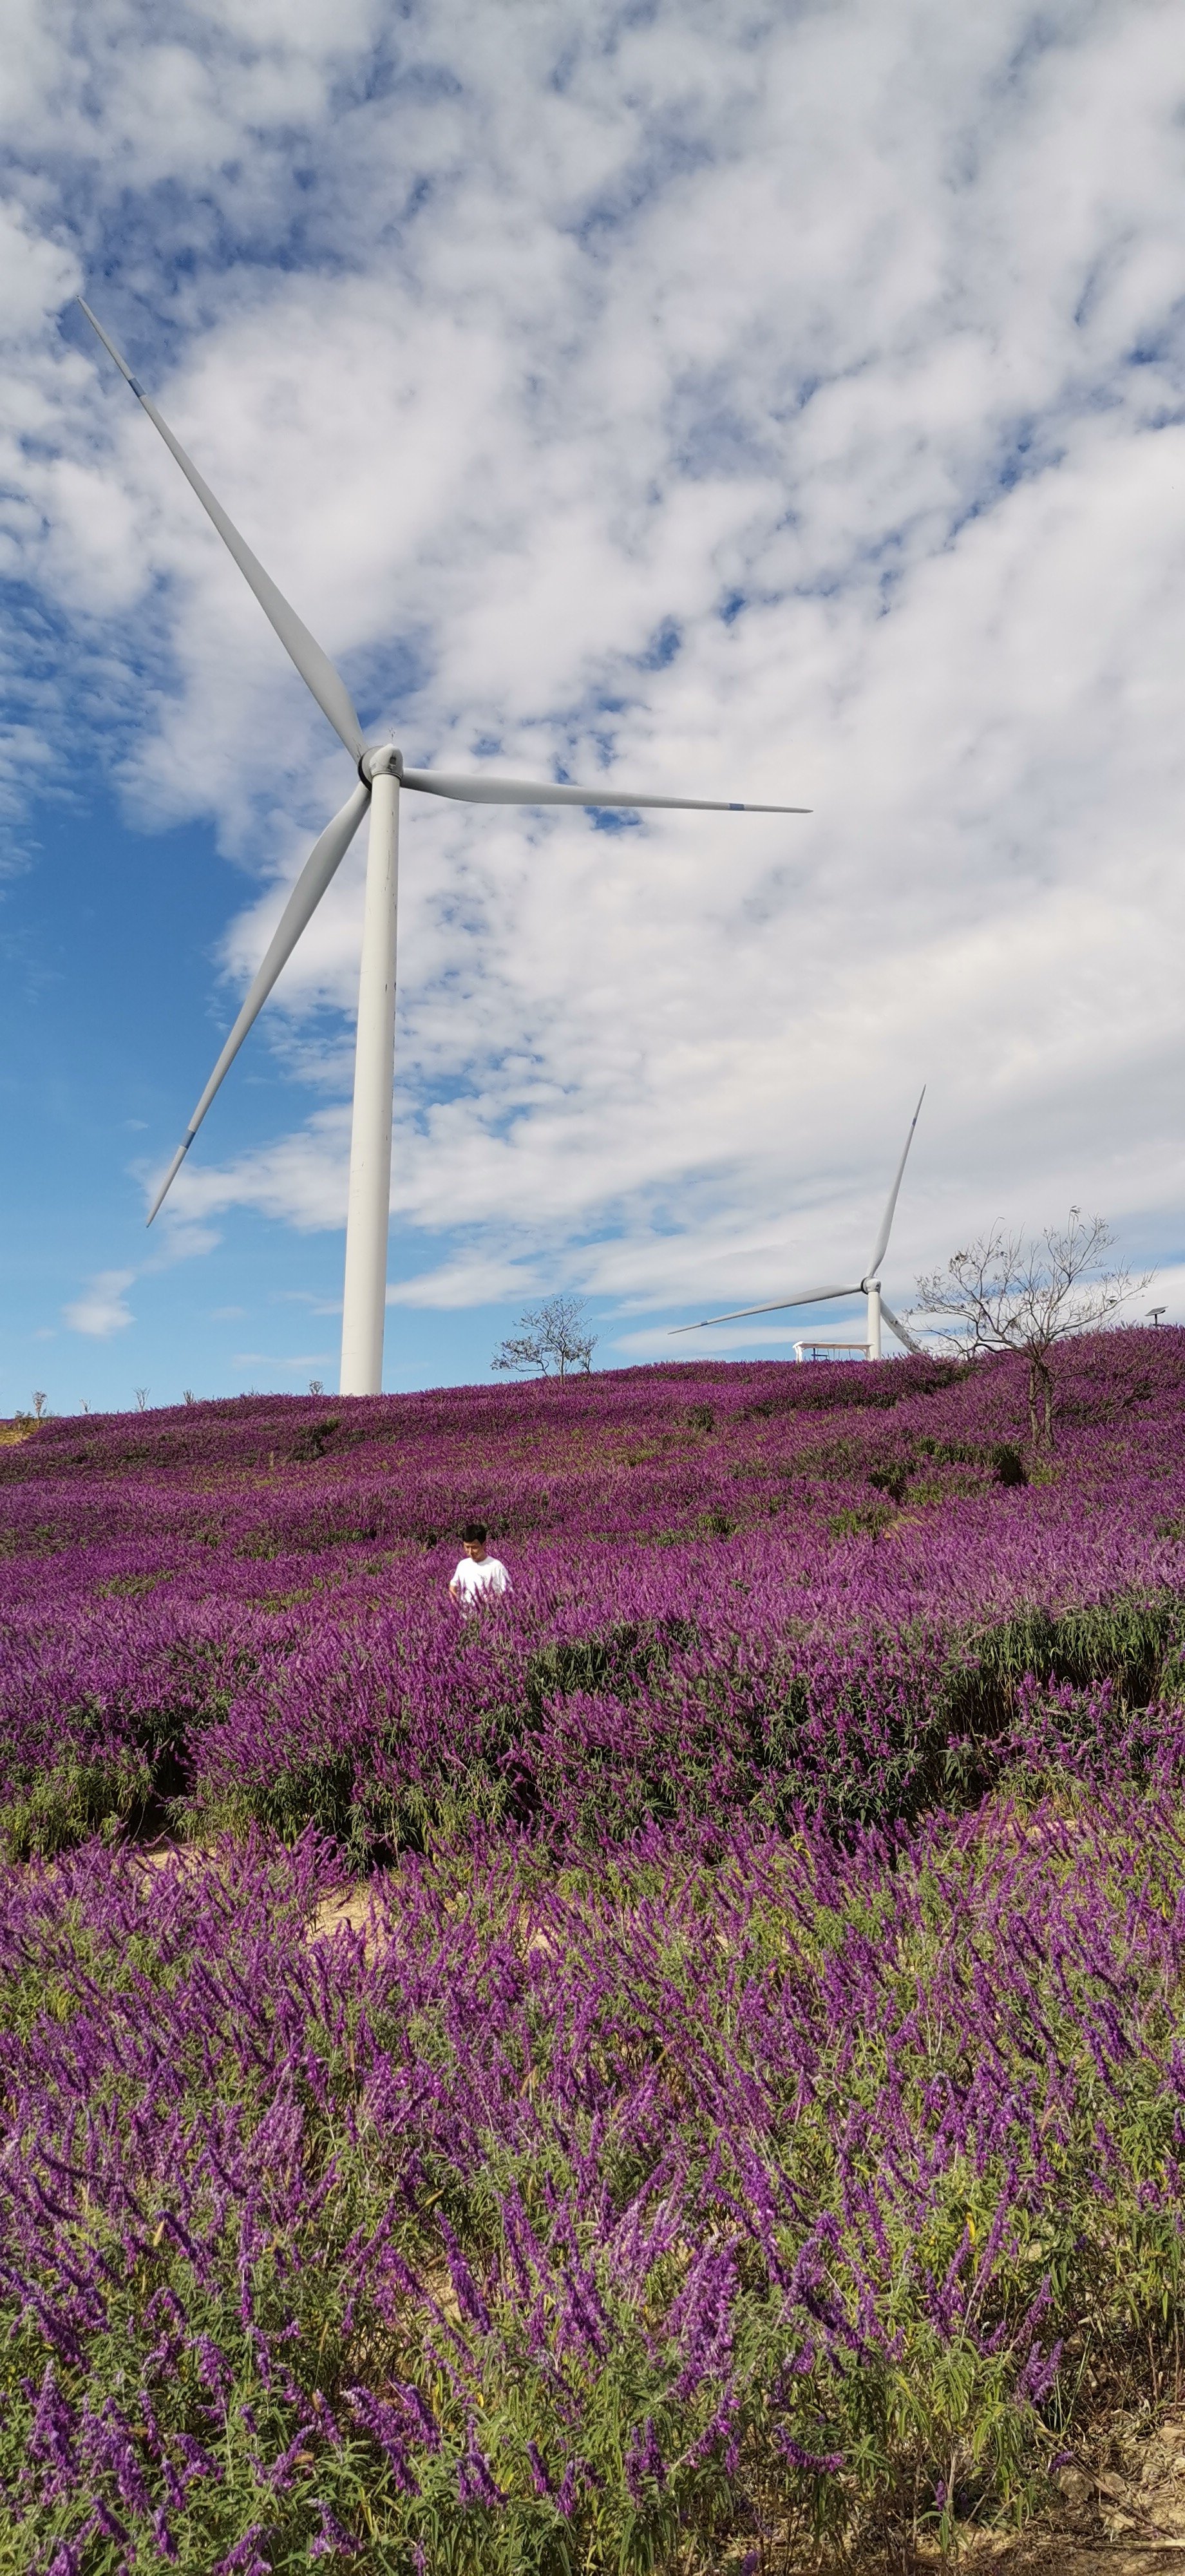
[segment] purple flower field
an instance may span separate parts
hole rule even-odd
[[[569,1382],[344,1403],[273,1398],[51,1425],[0,1455],[0,1829],[14,1858],[138,1817],[148,1797],[182,1800],[190,1830],[312,1823],[338,1837],[357,1861],[394,1854],[468,1820],[529,1822],[564,1839],[666,1821],[780,1820],[804,1798],[838,1816],[908,1814],[947,1790],[1009,1721],[1026,1670],[1075,1683],[1111,1678],[1122,1698],[1146,1706],[1172,1662],[1185,1569],[1185,1334],[1116,1332],[1062,1353],[1055,1460],[1023,1482],[1021,1372],[1010,1363],[962,1378],[926,1360],[863,1366],[654,1368]],[[446,1596],[461,1521],[483,1516],[515,1577],[514,1602],[464,1622]]]
[[[797,2570],[855,2551],[1024,2516],[1109,2405],[1152,2409],[1178,2385],[1185,2099],[1185,1333],[1130,1330],[1062,1350],[1052,1456],[1026,1448],[1023,1369],[910,1360],[874,1368],[702,1365],[358,1403],[270,1398],[48,1425],[0,1453],[0,2032],[8,2144],[0,2155],[3,2565],[48,2576],[345,2566],[457,2576]],[[513,1571],[514,1597],[463,1621],[446,1596],[461,1521],[476,1513]]]

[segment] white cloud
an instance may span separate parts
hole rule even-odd
[[[217,1248],[222,1239],[219,1230],[196,1220],[193,1214],[170,1208],[166,1221],[159,1226],[157,1248],[142,1265],[142,1276],[165,1271],[181,1261],[201,1256]]]
[[[18,344],[41,331],[69,295],[76,292],[81,281],[77,258],[72,252],[39,234],[21,206],[0,200],[0,337]]]
[[[280,1369],[288,1373],[329,1365],[337,1353],[321,1351],[293,1357],[255,1352],[243,1352],[234,1355],[232,1366],[237,1370],[260,1366]]]
[[[225,847],[265,879],[227,931],[228,1018],[311,840],[348,785],[348,769],[164,450],[99,351],[46,337],[45,317],[85,265],[102,311],[263,560],[413,760],[502,764],[814,805],[811,820],[673,817],[610,835],[579,820],[405,803],[395,1208],[407,1265],[392,1302],[448,1306],[568,1283],[635,1309],[748,1300],[863,1261],[920,1079],[931,1083],[885,1281],[894,1303],[968,1224],[1100,1205],[1138,1253],[1179,1248],[1184,752],[1175,702],[1185,640],[1181,279],[1185,63],[1177,22],[1152,0],[952,13],[934,0],[854,0],[795,14],[662,0],[642,23],[605,0],[490,15],[464,0],[398,13],[383,0],[305,0],[292,12],[203,1],[161,42],[110,0],[19,20],[11,68],[16,341],[0,435],[6,560],[67,630],[65,675],[32,685],[15,658],[8,777],[20,786],[65,688],[141,813],[214,816]],[[333,1096],[308,1125],[221,1163],[217,1104],[174,1193],[191,1250],[235,1207],[304,1229],[342,1222],[348,1128],[341,1020],[356,990],[362,849],[348,860],[269,1009],[286,1057]]]
[[[107,1339],[135,1321],[124,1294],[137,1276],[132,1270],[108,1270],[97,1273],[90,1281],[79,1298],[63,1308],[63,1321],[72,1331],[99,1339]]]
[[[527,1298],[541,1294],[541,1282],[512,1261],[479,1249],[468,1255],[463,1254],[429,1272],[391,1283],[387,1292],[387,1305],[441,1310],[458,1309],[520,1297]]]

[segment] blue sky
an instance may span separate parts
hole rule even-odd
[[[207,829],[183,826],[148,836],[131,832],[102,795],[52,813],[5,910],[2,957],[7,998],[0,1055],[6,1158],[30,1204],[5,1237],[5,1340],[0,1409],[16,1410],[41,1387],[61,1411],[131,1406],[143,1387],[151,1404],[260,1386],[303,1392],[314,1378],[333,1388],[338,1358],[341,1234],[324,1226],[294,1232],[245,1209],[224,1229],[169,1228],[162,1240],[145,1232],[143,1172],[159,1160],[148,1141],[177,1127],[179,1057],[194,1092],[223,1031],[211,1004],[210,961],[241,886]],[[388,1325],[389,1383],[429,1386],[487,1374],[491,1354],[518,1314],[518,1303],[496,1302],[460,1310],[404,1307]],[[221,1153],[243,1151],[321,1105],[318,1086],[300,1083],[265,1044],[245,1057],[219,1105]],[[394,1229],[391,1268],[423,1266],[423,1247]]]
[[[122,0],[14,10],[0,171],[0,804],[4,1242],[0,1254],[0,1412],[44,1387],[56,1409],[334,1378],[362,855],[356,848],[217,1100],[158,1227],[143,1216],[301,861],[349,786],[348,766],[155,435],[71,305],[85,291],[267,566],[345,672],[365,721],[419,764],[495,767],[814,807],[810,820],[667,817],[609,832],[578,816],[405,806],[388,1384],[478,1377],[523,1304],[560,1287],[588,1296],[604,1361],[790,1346],[797,1318],[669,1344],[671,1323],[860,1268],[918,1088],[930,1085],[884,1282],[891,1301],[992,1219],[1043,1227],[1073,1202],[1101,1211],[1174,1316],[1184,1311],[1181,993],[1185,483],[1182,329],[1185,24],[1154,2],[957,12],[929,0],[802,7],[388,7],[383,0],[226,0],[160,15]]]

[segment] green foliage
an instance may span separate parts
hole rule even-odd
[[[1180,1662],[1185,1634],[1185,1604],[1175,1592],[1129,1594],[1055,1614],[1035,1606],[991,1627],[970,1633],[952,1657],[945,1686],[949,1728],[991,1738],[1006,1727],[1015,1711],[1017,1688],[1027,1674],[1042,1682],[1082,1688],[1110,1681],[1121,1704],[1138,1710],[1159,1696],[1180,1700],[1183,1681]]]
[[[134,1598],[146,1595],[173,1578],[170,1569],[160,1569],[155,1571],[114,1577],[95,1586],[95,1593],[97,1598]]]
[[[0,1811],[0,1854],[10,1863],[51,1856],[99,1832],[110,1840],[142,1812],[153,1790],[152,1770],[147,1761],[130,1749],[88,1761],[70,1753],[45,1770],[31,1771],[22,1785],[11,1790]]]
[[[233,1831],[245,1836],[253,1825],[274,1832],[284,1841],[294,1841],[310,1825],[347,1845],[351,1840],[355,1770],[351,1756],[339,1754],[278,1763],[274,1774],[249,1776],[218,1793],[207,1792],[201,1802],[183,1801],[178,1820],[199,1824],[203,1832]]]
[[[836,1538],[867,1536],[875,1538],[891,1525],[896,1516],[893,1507],[885,1502],[846,1508],[828,1517],[829,1533]]]
[[[321,1458],[333,1442],[341,1427],[341,1416],[330,1416],[305,1428],[294,1444],[291,1454],[295,1462],[310,1462]]]
[[[1022,1454],[1016,1443],[1005,1441],[986,1443],[964,1438],[943,1438],[931,1435],[920,1435],[913,1440],[909,1472],[914,1475],[918,1459],[928,1461],[935,1465],[961,1465],[984,1472],[990,1469],[995,1481],[1005,1487],[1023,1487],[1030,1481]],[[935,1496],[951,1488],[937,1485],[927,1490]],[[975,1490],[974,1484],[967,1484],[960,1490]]]
[[[576,1692],[627,1694],[643,1686],[664,1662],[664,1646],[656,1628],[623,1621],[589,1637],[554,1642],[535,1650],[527,1660],[526,1701],[530,1717],[537,1719],[547,1699]]]

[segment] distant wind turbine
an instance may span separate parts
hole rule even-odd
[[[862,1294],[867,1296],[867,1344],[870,1359],[881,1358],[881,1317],[909,1352],[919,1354],[922,1347],[884,1301],[877,1273],[887,1249],[901,1183],[925,1093],[923,1086],[882,1218],[881,1225],[865,1275],[856,1282],[845,1285],[830,1284],[777,1301],[709,1318],[702,1322],[673,1329],[676,1333],[705,1329],[716,1324]]]
[[[368,743],[342,677],[252,553],[83,298],[81,309],[174,456],[307,686],[357,766],[358,783],[313,848],[149,1213],[151,1224],[231,1063],[338,868],[369,806],[370,818],[357,1027],[347,1222],[340,1387],[343,1394],[368,1396],[381,1390],[388,1248],[393,1090],[399,800],[401,788],[475,804],[673,809],[720,812],[805,813],[811,809],[591,789],[486,775],[468,776],[409,769],[391,745]]]

